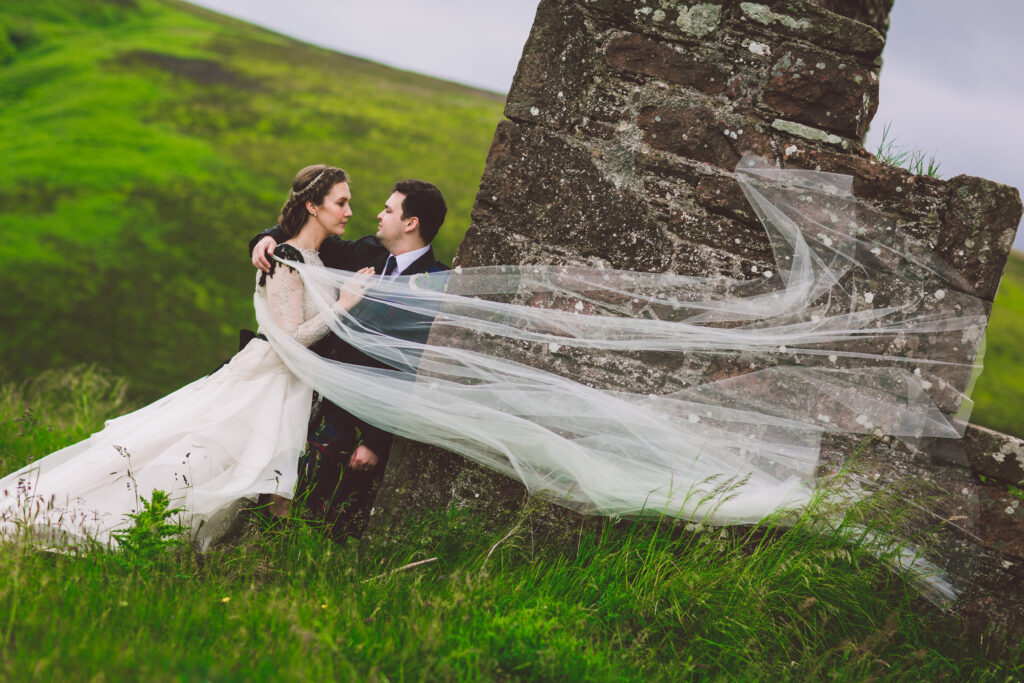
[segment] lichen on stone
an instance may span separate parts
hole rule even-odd
[[[698,4],[689,8],[681,7],[679,16],[676,21],[677,26],[683,31],[699,38],[709,34],[717,28],[721,20],[722,9],[721,5],[705,4]]]
[[[797,19],[788,15],[780,14],[772,11],[768,6],[756,3],[745,2],[740,4],[741,10],[745,16],[763,25],[768,26],[777,23],[792,29],[805,29],[810,27],[810,22],[805,19]]]
[[[840,146],[845,149],[849,145],[848,141],[840,136],[826,132],[816,128],[802,124],[777,118],[772,122],[772,127],[778,130],[792,134],[806,139]]]
[[[771,49],[769,45],[763,43],[759,43],[754,41],[750,41],[747,48],[751,53],[760,56],[767,56],[771,54]]]

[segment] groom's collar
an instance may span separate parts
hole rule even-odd
[[[397,266],[394,275],[399,275],[402,273],[416,261],[430,250],[430,245],[427,245],[422,248],[400,254],[395,256]]]

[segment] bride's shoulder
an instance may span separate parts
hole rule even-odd
[[[306,263],[300,250],[290,244],[282,243],[276,247],[273,253],[273,257],[269,259],[270,263],[270,270],[266,273],[260,273],[258,280],[258,285],[261,286],[265,285],[268,277],[273,277],[279,265],[283,265],[293,271],[287,264],[281,264],[277,259],[301,263]]]
[[[304,263],[305,261],[300,250],[290,244],[284,243],[278,245],[274,251],[274,256],[286,260]]]

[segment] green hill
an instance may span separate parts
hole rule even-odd
[[[1024,437],[1024,254],[1011,252],[995,302],[986,337],[987,345],[983,371],[974,393],[976,405],[970,421],[1007,433]]]
[[[15,378],[30,377],[49,367],[93,361],[125,376],[143,399],[159,395],[209,371],[234,351],[239,327],[252,325],[251,298],[254,272],[244,259],[247,238],[274,222],[296,170],[321,161],[345,167],[352,177],[354,215],[348,237],[374,233],[377,215],[395,180],[416,176],[437,183],[450,202],[449,220],[435,244],[443,260],[450,260],[465,230],[493,131],[501,115],[503,96],[386,67],[321,49],[187,5],[167,0],[4,0],[0,7],[0,219],[1,359]]]

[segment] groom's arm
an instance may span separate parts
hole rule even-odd
[[[357,470],[371,470],[385,463],[393,439],[393,435],[383,432],[357,419],[356,423],[360,430],[363,440],[353,452],[347,467]],[[372,449],[367,442],[367,438],[373,445]]]
[[[325,265],[331,268],[354,271],[371,264],[367,263],[356,264],[353,260],[352,255],[352,242],[340,238],[336,236],[330,236],[321,243],[319,250],[321,259]]]
[[[268,255],[273,253],[274,247],[287,239],[287,235],[281,230],[279,226],[275,225],[252,238],[249,243],[249,254],[254,266],[265,272],[269,272],[269,259]],[[274,242],[268,246],[264,246],[259,253],[254,253],[261,242],[265,237],[270,237]]]
[[[362,445],[370,449],[378,458],[382,458],[388,453],[394,439],[394,435],[381,429],[357,419],[357,426],[359,427],[362,438]]]
[[[319,249],[320,256],[325,265],[332,268],[355,271],[368,265],[353,259],[352,242],[331,236],[324,240]],[[274,226],[251,239],[249,245],[251,261],[255,267],[265,272],[269,272],[269,256],[273,253],[276,246],[289,238],[278,226]]]

